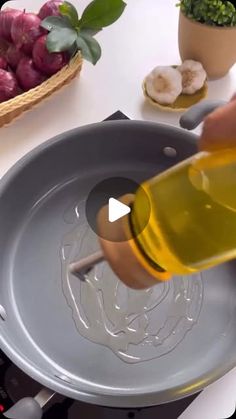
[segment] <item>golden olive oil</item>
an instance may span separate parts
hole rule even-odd
[[[136,237],[137,247],[146,256],[146,260],[154,266],[175,274],[187,274],[208,268],[236,257],[236,148],[209,153],[205,152],[200,153],[147,181],[143,183],[142,187],[148,195],[151,206],[151,212],[148,224],[142,232]],[[131,216],[131,221],[134,231],[141,225],[147,209],[143,201],[143,195],[140,188],[136,193]]]

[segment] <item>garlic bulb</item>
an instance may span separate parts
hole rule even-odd
[[[183,89],[182,92],[189,95],[193,94],[202,88],[206,80],[207,76],[207,75],[201,63],[191,60],[185,60],[182,65],[178,67],[178,69],[182,76],[182,85]]]
[[[182,92],[182,77],[179,71],[171,67],[163,66],[159,66],[154,68],[150,74],[146,77],[145,82],[146,91],[148,95],[157,102],[161,104],[165,104],[166,105],[174,103],[177,98]]]

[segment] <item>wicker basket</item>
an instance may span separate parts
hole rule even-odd
[[[63,86],[67,84],[80,72],[82,65],[82,58],[80,53],[77,53],[71,60],[68,65],[64,67],[57,73],[48,79],[40,85],[12,99],[7,101],[0,104],[0,127],[10,123],[12,121],[26,111],[29,110],[44,99],[48,98],[50,95],[58,90]]]

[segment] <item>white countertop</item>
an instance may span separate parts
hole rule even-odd
[[[170,124],[177,126],[180,114],[176,113],[163,113],[152,107],[144,101],[141,86],[143,78],[156,65],[174,64],[180,62],[178,51],[178,10],[175,6],[176,0],[127,0],[128,5],[123,16],[117,23],[101,32],[97,37],[102,46],[103,56],[95,68],[90,63],[84,63],[81,76],[75,80],[69,85],[7,127],[0,129],[0,177],[20,158],[34,147],[57,134],[75,127],[102,120],[119,109],[132,119],[148,120]],[[184,419],[220,419],[229,417],[234,413],[236,402],[236,368],[224,377],[203,391],[179,418]],[[228,100],[236,90],[236,65],[225,78],[209,83],[209,99],[223,99]],[[9,6],[35,11],[46,1],[42,0],[18,0],[9,2]],[[88,4],[89,0],[69,0],[81,10]]]

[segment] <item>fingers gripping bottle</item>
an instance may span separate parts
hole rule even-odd
[[[144,182],[141,186],[149,198],[151,209],[149,220],[146,226],[139,234],[135,234],[145,215],[146,207],[143,202],[143,195],[140,187],[134,195],[128,195],[120,198],[124,203],[133,205],[131,213],[109,226],[115,237],[121,237],[120,241],[108,241],[101,238],[101,244],[105,257],[116,274],[129,286],[135,288],[147,288],[159,281],[164,281],[170,279],[172,275],[185,275],[197,272],[227,261],[236,257],[236,148],[220,151],[199,153],[149,180]],[[107,207],[103,207],[98,215],[98,228],[103,234],[104,222],[107,212]],[[132,239],[125,240],[128,230],[134,233]]]

